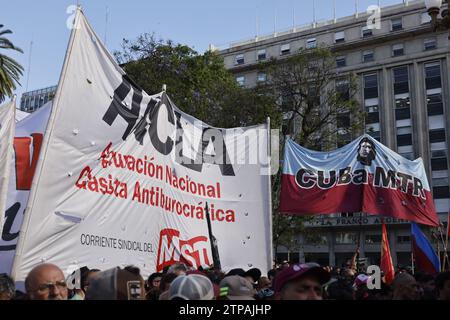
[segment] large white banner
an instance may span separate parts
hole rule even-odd
[[[182,261],[196,267],[213,263],[205,210],[208,202],[213,233],[218,242],[219,254],[223,269],[259,267],[264,273],[271,265],[271,218],[269,180],[268,134],[267,125],[233,129],[214,128],[180,111],[165,93],[149,96],[130,81],[106,50],[80,11],[75,21],[76,29],[72,34],[68,52],[45,137],[19,241],[13,271],[16,281],[23,280],[31,268],[42,262],[53,262],[67,272],[77,266],[86,266],[103,270],[116,266],[136,265],[147,275],[177,261]]]
[[[44,133],[50,113],[52,103],[48,102],[37,111],[22,118],[22,120],[16,123],[16,127],[14,137],[14,151],[12,161],[10,165],[10,174],[7,192],[6,211],[3,211],[5,219],[3,228],[0,239],[0,273],[10,273],[12,266],[14,256],[25,209],[29,196],[31,185],[43,139]],[[16,111],[16,122],[17,120],[17,109]]]
[[[7,187],[9,179],[11,158],[12,156],[14,132],[15,128],[15,97],[12,101],[0,107],[0,213],[4,212],[6,205],[6,197]],[[4,218],[2,213],[0,216],[0,230],[2,226]]]

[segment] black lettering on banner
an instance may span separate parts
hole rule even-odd
[[[318,186],[322,189],[328,189],[334,186],[336,182],[336,172],[335,170],[331,170],[330,172],[329,170],[329,177],[325,178],[324,173],[324,171],[318,171]]]
[[[11,233],[11,231],[15,218],[16,218],[21,206],[19,202],[15,202],[11,207],[6,210],[5,215],[5,220],[1,236],[2,240],[6,242],[11,241],[12,241],[18,237],[19,233],[20,232]],[[15,243],[14,245],[4,245],[0,246],[0,251],[7,251],[14,250],[16,247]]]
[[[126,139],[135,125],[140,113],[140,105],[143,98],[142,91],[127,75],[123,75],[122,82],[119,86],[114,92],[113,100],[110,105],[103,117],[103,119],[107,124],[111,126],[119,114],[128,124],[127,128],[122,137],[123,140],[127,140]],[[125,99],[128,95],[132,88],[133,89],[132,104],[131,109],[127,108],[123,103]]]
[[[420,179],[414,177],[414,181],[413,194],[415,196],[420,196],[421,198],[426,200],[426,195],[423,189],[423,185]]]
[[[313,171],[301,168],[297,173],[295,178],[297,183],[301,188],[308,189],[313,188],[316,183],[316,178]]]
[[[347,167],[347,168],[339,170],[339,174],[338,185],[345,185],[350,184],[351,180],[351,167]]]
[[[374,183],[375,186],[380,187],[387,188],[396,189],[396,179],[395,172],[389,169],[387,175],[384,169],[380,167],[376,167]]]
[[[368,182],[368,175],[366,170],[364,169],[357,169],[359,170],[355,170],[353,174],[353,184],[359,185],[362,184],[367,184]]]
[[[400,182],[400,186],[401,190],[403,193],[407,193],[408,189],[409,181],[411,180],[412,182],[413,177],[410,175],[399,172],[397,172],[397,176],[399,177]]]
[[[157,133],[158,117],[160,109],[163,105],[167,108],[168,118],[169,123],[175,125],[174,117],[173,108],[165,93],[162,96],[161,100],[150,112],[150,123],[149,134],[151,141],[153,145],[157,151],[164,155],[168,155],[173,149],[174,141],[169,137],[167,137],[166,141],[162,142],[159,138]]]
[[[207,163],[211,164],[218,165],[220,169],[223,176],[235,176],[234,170],[229,157],[223,135],[223,131],[219,129],[209,127],[211,128],[204,128],[202,135],[202,145],[203,163]],[[211,141],[213,143],[214,155],[205,154],[206,149]]]
[[[181,113],[177,111],[174,111],[176,118],[176,125],[177,129],[176,138],[176,161],[183,166],[195,171],[200,172],[202,171],[203,160],[200,153],[197,152],[196,159],[191,159],[185,156],[183,150],[183,133],[184,131],[181,124]]]
[[[153,99],[151,99],[147,106],[143,116],[136,126],[134,133],[136,140],[141,144],[139,145],[143,145],[143,141],[144,137],[148,130],[148,126],[150,125],[149,113],[153,110],[157,103],[157,100]]]

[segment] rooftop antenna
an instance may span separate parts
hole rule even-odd
[[[335,24],[337,20],[336,19],[336,0],[333,0],[333,20]]]
[[[105,21],[105,26],[104,43],[106,47],[107,45],[107,33],[109,13],[109,7],[107,6],[106,5]]]
[[[274,36],[276,36],[277,32],[277,8],[275,8],[274,13]]]
[[[295,25],[295,3],[293,3],[292,16],[292,20],[293,18],[292,22],[293,32],[297,31],[296,30]]]
[[[358,10],[358,0],[355,0],[355,17],[358,18],[359,13],[358,12],[359,8]]]
[[[32,50],[33,44],[33,40],[31,40],[30,45],[29,55],[28,59],[28,63],[27,78],[25,92],[28,92],[28,88],[30,75],[31,67]]]
[[[255,27],[256,39],[258,38],[259,32],[259,13],[258,8],[256,8],[256,12]]]
[[[315,5],[316,1],[314,0],[313,1],[313,27],[316,27],[316,12],[315,8],[316,10]]]

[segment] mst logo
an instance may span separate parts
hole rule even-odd
[[[182,262],[195,268],[205,264],[210,266],[207,250],[207,246],[208,238],[205,236],[198,236],[188,240],[180,240],[180,231],[173,229],[163,229],[160,233],[160,238],[159,242],[156,268],[158,272],[162,271],[164,267],[171,265],[178,262]]]

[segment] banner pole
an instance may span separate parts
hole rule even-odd
[[[269,255],[270,259],[269,263],[268,270],[271,270],[274,259],[273,254],[273,220],[272,203],[272,199],[271,166],[271,122],[270,117],[267,117],[267,146],[268,167],[268,171],[267,173],[268,177],[267,181],[268,185],[269,215],[269,242],[270,240],[269,247]]]
[[[411,236],[410,240],[411,250],[411,268],[413,276],[414,274],[414,245],[413,241],[415,240],[413,240],[414,236],[413,238],[412,230],[411,231]],[[411,225],[411,229],[412,228],[412,224],[409,225]]]
[[[59,105],[59,101],[61,97],[61,92],[65,81],[67,70],[73,47],[76,32],[79,28],[79,24],[82,13],[81,6],[78,6],[76,15],[74,20],[74,24],[72,28],[64,61],[56,93],[54,99],[55,103],[53,104],[51,112],[45,132],[41,150],[41,154],[40,154],[32,184],[28,201],[24,214],[23,222],[20,231],[11,273],[11,277],[17,282],[17,277],[18,269],[21,263],[22,253],[24,245],[25,237],[27,233],[31,217],[30,210],[33,206],[36,198],[37,191],[37,186],[40,180],[44,161],[48,150],[50,138],[52,133]]]
[[[439,232],[439,241],[442,241],[443,247],[443,260],[441,264],[441,272],[445,271],[446,262],[448,258],[447,252],[448,238],[448,233],[447,236],[447,240],[444,240],[444,237],[442,229],[442,225],[440,224],[438,228]],[[438,252],[439,258],[440,259],[441,259],[440,255]]]
[[[6,206],[8,190],[8,183],[9,185],[11,163],[13,158],[14,150],[13,144],[14,144],[15,131],[16,121],[15,123],[16,113],[16,95],[14,95],[8,107],[13,109],[13,113],[10,126],[10,130],[9,134],[8,145],[6,152],[7,156],[6,156],[4,176],[0,178],[0,235],[2,232],[5,219],[5,212],[7,208]]]
[[[446,239],[445,246],[446,250],[445,252],[445,256],[444,263],[446,260],[449,265],[449,271],[450,269],[450,261],[448,255],[448,244],[449,240],[450,226],[450,214],[448,214],[447,226],[446,233]],[[443,270],[445,271],[445,267]]]

